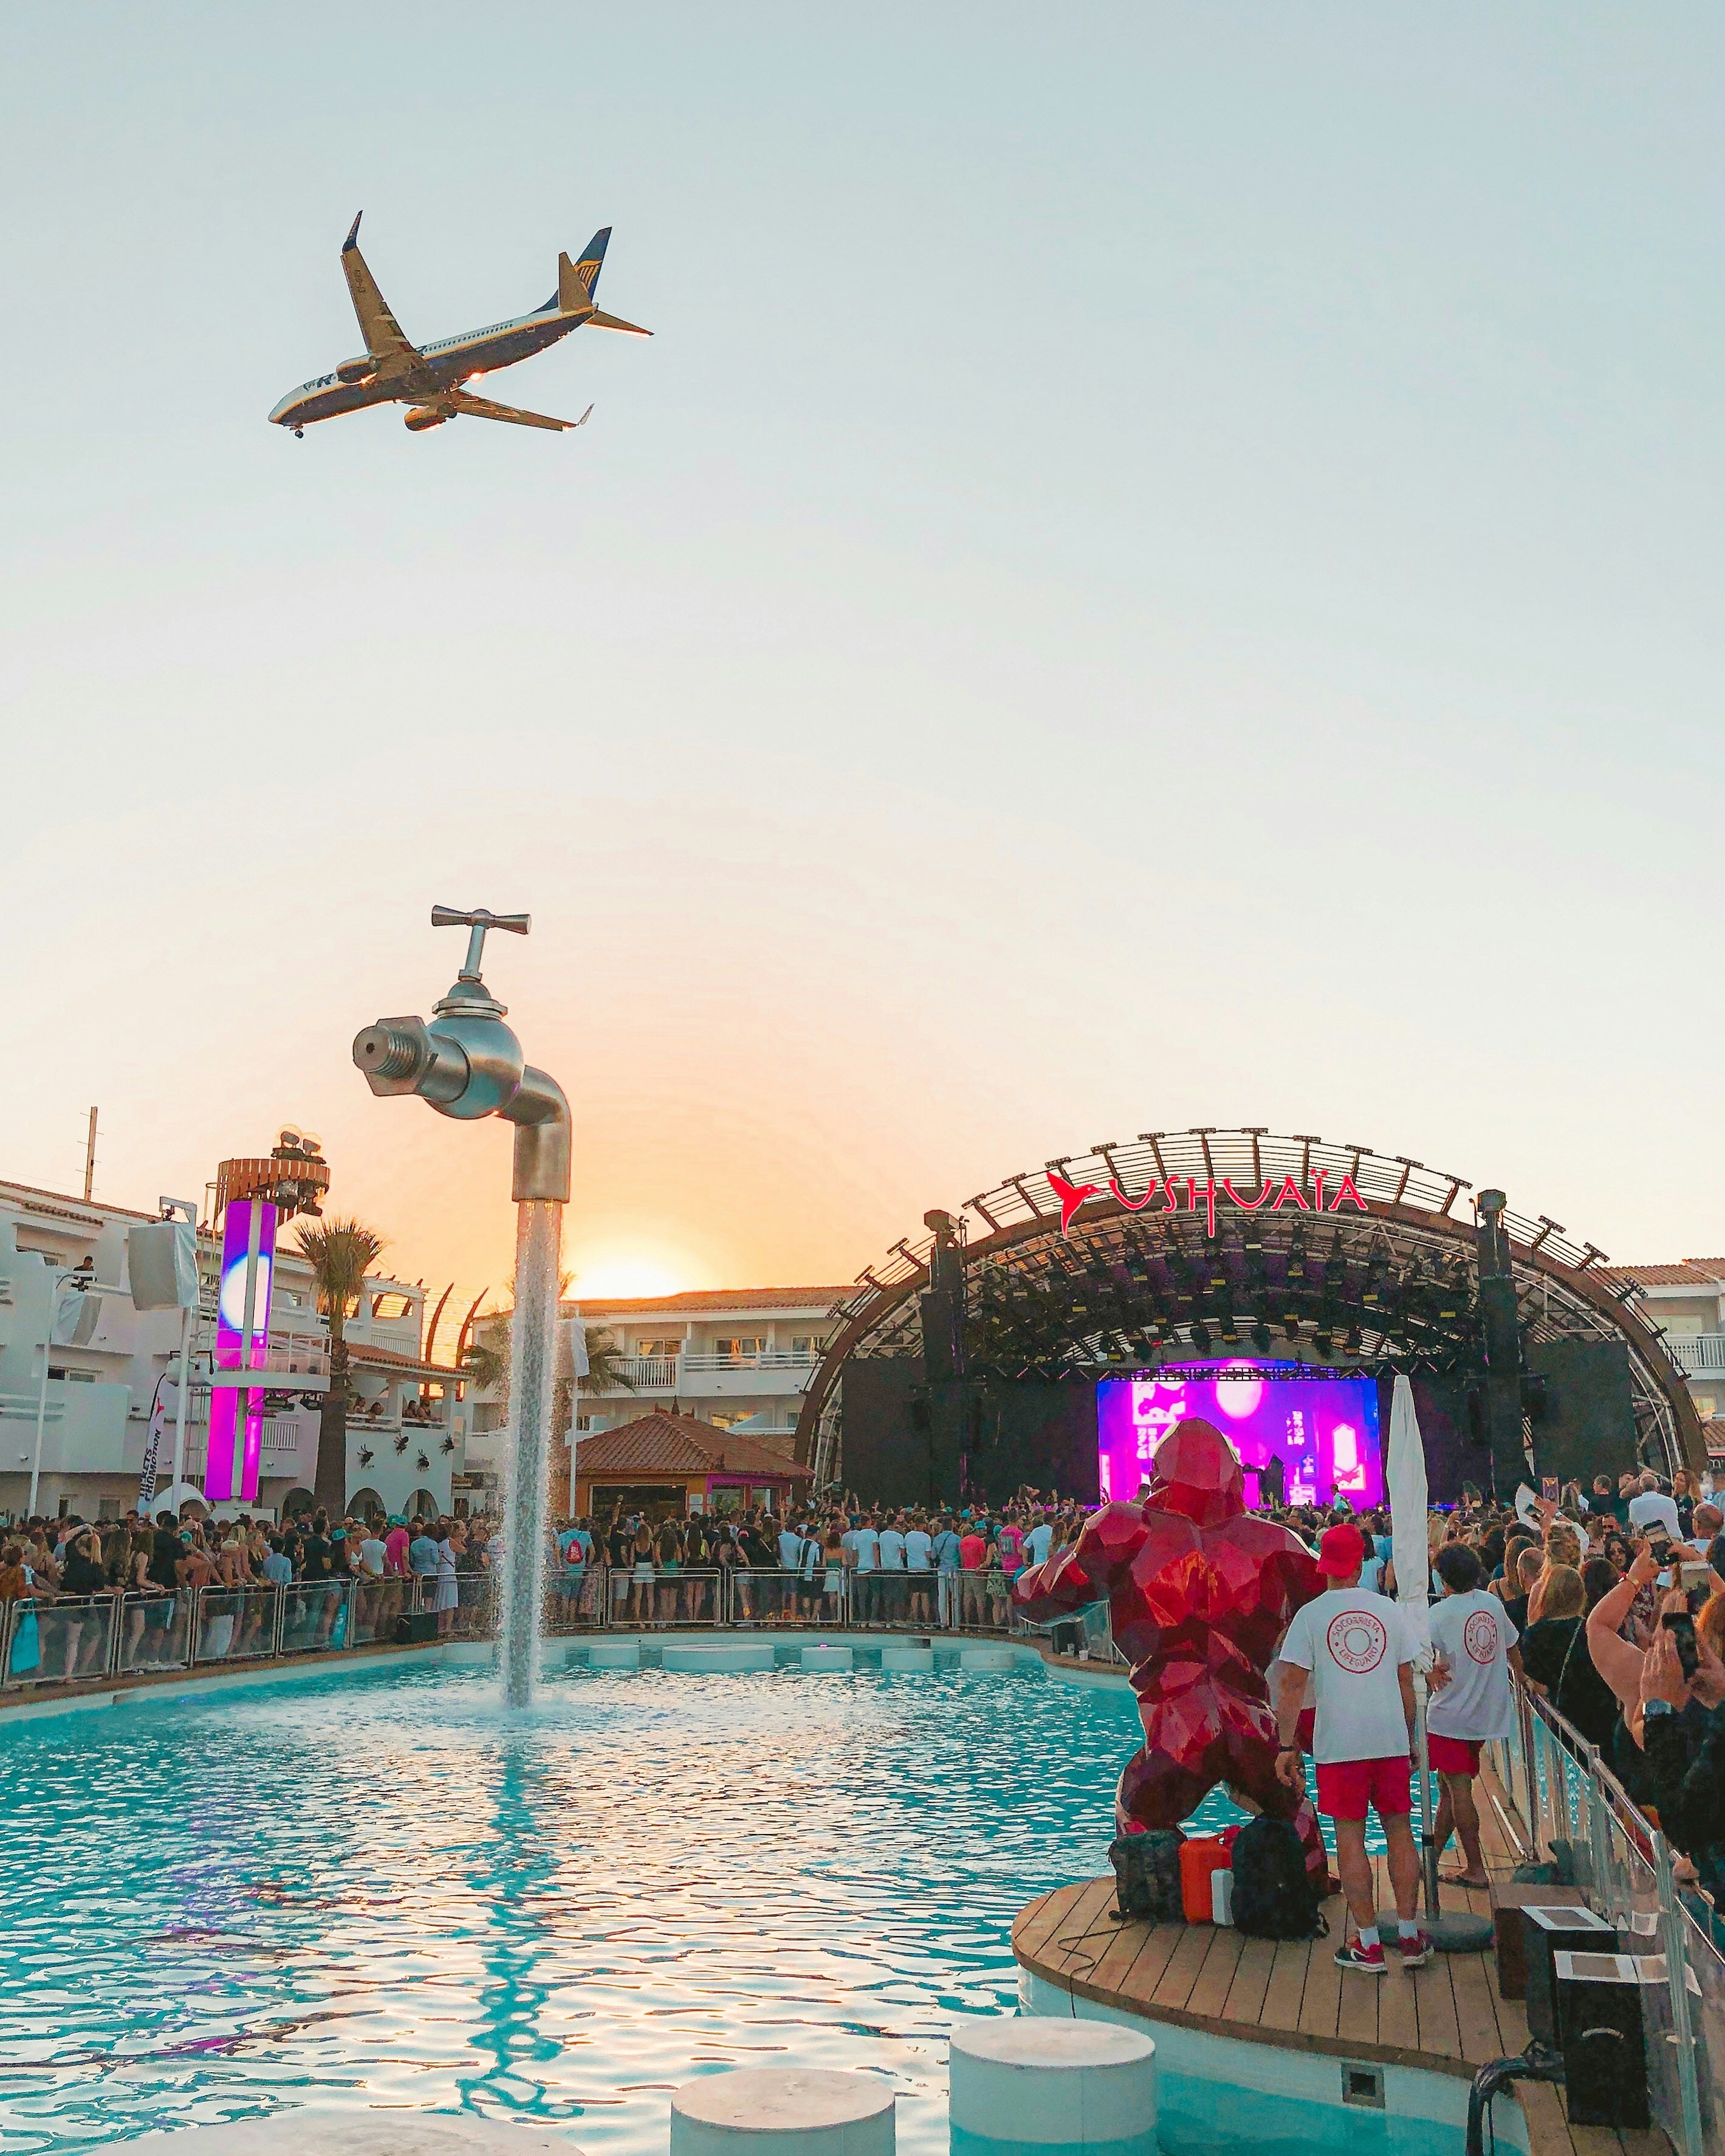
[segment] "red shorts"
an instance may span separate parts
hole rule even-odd
[[[1472,1778],[1479,1774],[1482,1746],[1482,1741],[1466,1740],[1432,1733],[1429,1737],[1429,1753],[1430,1765],[1437,1773]]]
[[[1317,1764],[1317,1810],[1332,1819],[1363,1822],[1369,1807],[1375,1808],[1381,1818],[1408,1815],[1412,1810],[1409,1758],[1404,1756]]]

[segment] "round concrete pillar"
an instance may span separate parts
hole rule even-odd
[[[814,1643],[803,1646],[801,1652],[801,1666],[805,1672],[850,1672],[854,1667],[854,1650],[849,1644]]]
[[[993,1645],[978,1645],[962,1646],[960,1652],[960,1669],[966,1671],[997,1671],[1011,1670],[1014,1666],[1016,1659],[1013,1650],[1008,1646]]]
[[[936,1665],[932,1647],[899,1646],[889,1645],[882,1648],[880,1666],[883,1672],[914,1673],[932,1673]]]
[[[721,1643],[666,1643],[663,1650],[663,1666],[668,1671],[687,1672],[728,1672],[769,1671],[776,1667],[776,1652],[771,1643],[726,1640]]]
[[[983,2156],[997,2144],[1034,2145],[1037,2149],[1106,2152],[1108,2156],[1156,2156],[1155,2046],[1147,2035],[1111,2022],[1037,2016],[957,2020],[952,2029],[950,2057],[951,2117],[953,2146]]]
[[[893,2156],[895,2143],[894,2096],[880,2081],[860,2073],[824,2069],[737,2068],[685,2083],[672,2097],[670,2156]]]
[[[593,1669],[624,1670],[637,1671],[640,1668],[640,1644],[635,1640],[595,1640],[588,1649],[588,1666]]]

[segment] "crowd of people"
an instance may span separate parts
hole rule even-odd
[[[501,1561],[498,1524],[485,1518],[345,1518],[333,1523],[323,1511],[297,1514],[279,1526],[244,1514],[228,1521],[162,1512],[152,1520],[134,1510],[116,1522],[32,1519],[0,1532],[0,1616],[17,1603],[7,1667],[10,1676],[71,1681],[102,1672],[116,1617],[123,1613],[121,1666],[147,1666],[198,1606],[204,1630],[197,1645],[201,1661],[255,1654],[271,1618],[270,1596],[242,1590],[295,1587],[312,1590],[295,1597],[295,1647],[342,1646],[350,1620],[363,1638],[386,1637],[407,1608],[434,1609],[440,1634],[466,1629],[476,1621],[488,1573]],[[353,1597],[314,1591],[354,1581]],[[217,1590],[197,1603],[197,1589]],[[120,1611],[101,1605],[119,1597]]]
[[[616,1506],[603,1522],[587,1517],[561,1522],[555,1531],[554,1587],[568,1618],[592,1620],[608,1607],[614,1622],[660,1625],[709,1620],[721,1612],[748,1620],[1005,1630],[1012,1584],[1019,1572],[1076,1539],[1086,1514],[1082,1505],[1025,1489],[1004,1507],[955,1506],[947,1509],[865,1506],[855,1496],[780,1518],[761,1507],[732,1514],[650,1517]]]
[[[1433,1763],[1443,1794],[1435,1829],[1443,1845],[1453,1831],[1462,1851],[1455,1882],[1482,1886],[1486,1875],[1472,1792],[1481,1740],[1508,1733],[1497,1726],[1507,1697],[1474,1699],[1475,1658],[1446,1635],[1489,1597],[1504,1666],[1595,1748],[1635,1804],[1661,1828],[1680,1856],[1679,1878],[1725,1907],[1725,1510],[1687,1470],[1667,1481],[1646,1471],[1569,1485],[1533,1506],[1531,1522],[1469,1491],[1455,1509],[1430,1515],[1427,1538],[1439,1672],[1430,1715]],[[1355,1517],[1347,1509],[1268,1508],[1266,1512],[1316,1545],[1343,1518],[1358,1531],[1362,1552],[1358,1585],[1384,1598],[1398,1593],[1389,1519],[1378,1512]],[[1450,1688],[1459,1672],[1464,1697]]]

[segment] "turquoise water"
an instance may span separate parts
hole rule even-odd
[[[791,2061],[872,2071],[897,2091],[900,2148],[926,2156],[947,2148],[945,2035],[950,2015],[1012,2010],[1011,1917],[1033,1894],[1106,1868],[1114,1782],[1138,1738],[1135,1702],[1124,1691],[1066,1685],[1029,1667],[1004,1676],[886,1676],[861,1667],[850,1677],[553,1671],[529,1715],[506,1718],[485,1669],[396,1669],[142,1704],[0,1728],[6,1982],[0,1988],[0,2153],[71,2150],[162,2126],[251,2118],[311,2097],[358,2107],[461,2109],[562,2126],[593,2156],[663,2156],[670,2090],[704,2070]],[[1200,1825],[1237,1815],[1214,1799]]]

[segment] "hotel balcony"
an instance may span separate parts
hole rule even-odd
[[[634,1395],[649,1400],[655,1396],[707,1399],[747,1396],[799,1394],[817,1364],[808,1353],[766,1353],[755,1355],[735,1357],[711,1353],[691,1353],[676,1357],[618,1357],[613,1366],[629,1384],[584,1389],[584,1397],[621,1400]]]
[[[1681,1337],[1667,1333],[1662,1342],[1667,1353],[1683,1375],[1691,1378],[1725,1377],[1725,1332],[1718,1332]]]

